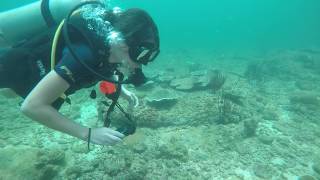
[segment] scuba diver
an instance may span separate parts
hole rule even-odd
[[[146,65],[154,60],[159,55],[159,36],[157,27],[153,20],[146,11],[136,8],[129,9],[122,11],[118,8],[109,11],[102,2],[96,1],[54,0],[42,0],[42,1],[0,14],[0,47],[9,48],[0,57],[0,88],[9,88],[24,99],[20,109],[26,116],[50,128],[70,135],[88,142],[88,149],[90,143],[101,145],[112,145],[121,141],[127,135],[134,133],[135,127],[127,129],[115,130],[108,127],[111,122],[105,122],[105,127],[91,128],[83,126],[71,120],[59,113],[59,109],[64,102],[70,102],[68,96],[81,89],[91,87],[102,81],[100,88],[107,92],[109,87],[114,90],[111,95],[107,95],[113,101],[107,113],[108,115],[116,107],[123,111],[117,101],[120,95],[133,104],[137,106],[138,100],[135,94],[125,89],[122,85],[126,84],[141,85],[147,81],[142,71],[142,65]],[[13,23],[6,18],[19,12],[30,13],[31,15],[17,15]],[[61,12],[66,18],[62,20]],[[60,12],[58,8],[63,8]],[[20,26],[18,20],[22,22]],[[126,117],[130,119],[126,113]]]

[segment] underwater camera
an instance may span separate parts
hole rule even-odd
[[[116,85],[116,84],[107,81],[104,81],[100,82],[100,90],[105,96],[105,97],[113,102],[110,104],[105,100],[101,101],[102,104],[108,108],[106,115],[103,120],[104,122],[104,126],[109,128],[111,124],[111,120],[110,116],[116,106],[122,113],[123,113],[126,118],[121,121],[122,122],[116,122],[121,126],[116,128],[117,131],[127,136],[135,133],[136,127],[136,123],[132,118],[130,114],[126,112],[118,102],[119,97],[121,92],[121,84]]]
[[[134,134],[136,130],[136,124],[134,123],[126,123],[126,124],[122,126],[117,128],[116,131],[117,131],[125,135],[126,136],[128,136]]]
[[[116,103],[115,106],[117,106],[120,111],[124,114],[126,118],[121,121],[122,122],[117,122],[118,127],[116,127],[116,131],[117,131],[127,136],[134,134],[136,130],[136,124],[135,122],[128,113],[124,111],[120,104]],[[104,126],[106,127],[110,127],[111,123],[111,120],[110,115],[113,110],[114,106],[110,105],[107,101],[102,101],[102,105],[103,103],[106,107],[109,106],[109,108],[106,115],[104,119]]]

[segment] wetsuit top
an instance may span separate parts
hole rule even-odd
[[[70,84],[70,88],[66,92],[67,95],[72,94],[76,91],[80,89],[90,87],[97,83],[101,79],[96,76],[92,73],[72,56],[68,48],[64,48],[62,54],[62,58],[55,67],[54,71]],[[93,54],[89,48],[89,47],[82,43],[73,44],[73,48],[78,57],[86,64],[93,69],[99,69],[100,62],[95,58],[94,58]],[[104,72],[105,75],[108,75],[109,72]]]
[[[50,72],[50,55],[51,43],[46,43],[31,48],[27,47],[21,47],[11,50],[0,57],[0,88],[10,88],[16,92],[21,97],[25,98],[44,76]],[[70,84],[69,89],[64,93],[68,95],[72,94],[80,89],[89,87],[95,85],[101,79],[93,74],[74,58],[66,47],[62,46],[58,51],[57,59],[59,59],[54,69],[55,72]],[[88,66],[107,77],[112,76],[112,70],[106,65],[102,65],[102,58],[96,58],[90,48],[84,43],[78,41],[72,45],[75,52],[81,60],[85,62]],[[55,106],[57,109],[61,106],[62,102]]]
[[[30,39],[24,43],[15,47],[8,52],[0,56],[0,88],[11,88],[19,95],[24,98],[25,98],[44,76],[51,71],[50,63],[51,59],[50,55],[53,38],[56,28],[51,28],[46,32]],[[68,31],[73,48],[72,48],[80,59],[88,66],[95,71],[105,77],[110,77],[114,71],[113,67],[108,62],[110,46],[104,42],[104,38],[102,38],[88,27],[87,21],[84,20],[80,14],[76,14],[70,19]],[[95,75],[74,58],[66,46],[64,36],[61,36],[57,44],[56,57],[57,62],[54,68],[55,72],[70,84],[69,88],[64,94],[69,95],[80,89],[92,86],[102,79]]]

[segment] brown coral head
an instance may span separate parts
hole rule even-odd
[[[226,80],[226,76],[219,70],[213,70],[212,72],[211,70],[210,77],[210,83],[209,85],[215,92],[221,89],[224,84]]]

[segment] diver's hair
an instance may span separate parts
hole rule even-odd
[[[145,11],[141,9],[136,8],[132,8],[119,13],[115,13],[117,14],[112,13],[112,11],[108,11],[105,15],[105,19],[107,19],[112,25],[115,30],[120,32],[123,37],[125,40],[128,46],[133,46],[137,45],[147,39],[150,38],[155,42],[155,45],[158,49],[159,45],[159,36],[158,29],[155,23],[149,14]]]

